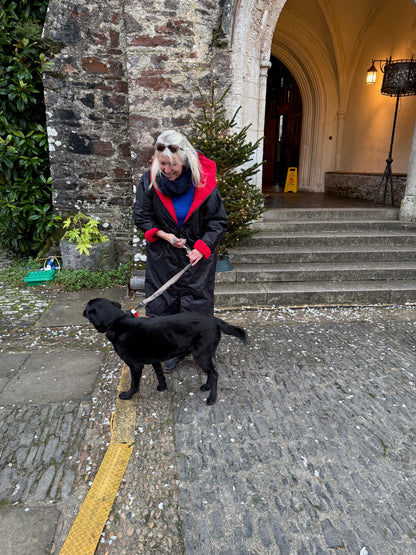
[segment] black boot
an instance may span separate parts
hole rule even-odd
[[[171,373],[175,369],[177,365],[185,356],[186,355],[181,355],[172,358],[166,361],[163,368],[164,373]]]

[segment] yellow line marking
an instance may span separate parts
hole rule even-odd
[[[133,449],[137,404],[137,393],[130,401],[122,401],[117,398],[116,408],[112,418],[112,437],[107,451],[94,480],[61,550],[60,555],[85,555],[94,554],[103,528],[105,524],[126,469]],[[119,392],[129,388],[129,369],[124,363],[120,381]]]
[[[111,439],[120,443],[132,444],[135,440],[135,428],[137,408],[137,394],[130,400],[121,400],[118,396],[120,392],[128,390],[131,382],[130,371],[126,364],[123,364],[118,393],[116,403],[116,407],[112,419]]]

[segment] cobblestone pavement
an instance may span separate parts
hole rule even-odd
[[[416,413],[415,310],[413,306],[393,307],[251,310],[218,313],[226,320],[246,328],[251,340],[245,348],[236,339],[224,335],[218,352],[219,396],[216,405],[208,407],[199,388],[204,376],[187,357],[173,374],[167,376],[169,392],[157,393],[152,368],[146,368],[137,410],[135,447],[122,483],[95,553],[126,554],[146,553],[227,554],[309,554],[350,553],[364,555],[416,554]],[[0,534],[7,539],[4,554],[58,553],[100,464],[110,440],[110,420],[115,404],[121,364],[105,339],[87,324],[40,325],[40,317],[60,304],[62,295],[37,288],[14,290],[0,285],[0,421]],[[19,398],[19,386],[25,379],[46,380],[43,370],[36,374],[29,363],[44,355],[46,369],[53,373],[56,360],[74,382],[79,380],[77,372],[84,364],[89,380],[82,395],[72,393],[70,378],[62,389],[32,387],[31,397]]]
[[[190,396],[199,378],[183,368],[176,378],[174,387],[175,435],[179,457],[180,495],[179,501],[186,551],[190,553],[330,553],[391,554],[416,553],[416,508],[415,348],[414,343],[415,321],[360,321],[287,324],[283,325],[256,323],[249,326],[253,346],[244,354],[226,339],[218,363],[222,371],[219,403],[211,411],[201,403],[201,394]]]

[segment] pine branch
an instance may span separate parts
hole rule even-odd
[[[247,133],[252,124],[244,126],[241,130],[235,130],[237,123],[236,119],[241,107],[237,109],[231,118],[226,118],[226,110],[223,104],[224,99],[230,88],[229,85],[217,99],[215,99],[215,84],[212,77],[209,97],[199,90],[202,101],[202,114],[200,119],[192,118],[193,133],[190,139],[194,146],[216,162],[218,187],[221,194],[228,217],[228,230],[221,243],[221,248],[223,252],[239,243],[243,238],[251,236],[253,232],[251,225],[252,221],[260,218],[264,210],[264,196],[255,186],[251,180],[258,172],[263,163],[252,162],[254,155],[261,142],[261,138],[254,143],[247,141]]]

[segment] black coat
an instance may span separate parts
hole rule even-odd
[[[214,306],[214,290],[216,263],[216,247],[226,230],[227,218],[219,191],[216,186],[215,173],[215,163],[200,154],[201,168],[206,178],[205,186],[194,190],[194,201],[182,226],[178,227],[175,211],[171,199],[150,185],[150,170],[142,176],[137,190],[134,211],[134,220],[137,227],[145,234],[147,254],[145,289],[147,298],[189,263],[185,249],[177,249],[155,235],[159,229],[185,239],[188,247],[198,249],[204,256],[195,266],[188,269],[181,278],[160,296],[146,305],[147,316],[160,316],[180,312],[193,311],[212,314]]]

